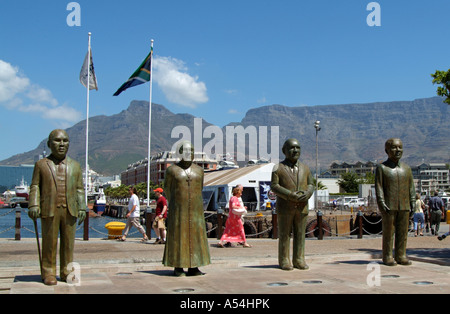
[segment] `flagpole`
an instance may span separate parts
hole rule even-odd
[[[150,72],[149,103],[149,112],[148,141],[148,154],[147,175],[147,208],[151,207],[150,206],[150,176],[151,170],[150,172],[151,162],[151,128],[152,106],[152,79],[153,53],[153,45],[154,41],[152,38],[151,43],[150,65]]]
[[[90,65],[91,57],[90,55],[91,51],[91,32],[89,32],[88,35],[89,36],[88,43],[88,57],[87,78],[87,82],[86,86],[87,90],[87,95],[86,116],[86,144],[85,165],[85,200],[86,206],[88,209],[88,184],[89,180],[88,173],[88,145],[89,123],[89,102],[90,80],[90,71],[91,63]]]

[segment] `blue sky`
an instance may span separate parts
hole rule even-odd
[[[90,92],[90,115],[113,115],[127,108],[132,100],[149,100],[149,84],[132,87],[116,97],[111,96],[130,76],[149,52],[150,40],[154,39],[153,103],[162,104],[175,113],[190,113],[218,126],[241,121],[248,109],[266,105],[305,106],[417,99],[434,96],[436,88],[431,82],[430,73],[450,68],[450,44],[448,40],[450,2],[446,0],[412,1],[402,0],[379,0],[381,26],[367,26],[369,0],[287,0],[277,1],[255,0],[176,0],[154,1],[79,0],[81,26],[68,26],[67,17],[75,11],[66,9],[71,1],[53,0],[40,1],[16,0],[0,2],[0,127],[2,135],[0,160],[34,149],[54,128],[66,128],[86,118],[86,91],[79,81],[79,73],[87,50],[88,32],[92,32],[92,49],[99,90]]]

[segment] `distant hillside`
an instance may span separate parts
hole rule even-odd
[[[449,105],[445,104],[439,96],[411,101],[382,102],[378,103],[293,107],[274,105],[250,109],[240,123],[230,123],[229,126],[242,125],[245,129],[249,126],[267,126],[270,131],[270,126],[279,126],[279,156],[282,160],[281,146],[285,139],[292,137],[299,139],[302,147],[301,159],[313,167],[315,166],[315,136],[314,121],[320,120],[319,143],[319,160],[321,169],[325,169],[334,161],[340,162],[344,161],[349,162],[376,160],[385,160],[384,143],[389,137],[400,137],[404,144],[404,160],[413,165],[423,162],[449,162],[450,152],[450,140]],[[127,165],[147,156],[148,120],[148,101],[132,101],[128,109],[111,116],[96,116],[90,118],[89,163],[91,168],[103,174],[117,174],[126,169]],[[153,153],[170,149],[179,138],[171,139],[172,129],[176,126],[187,126],[193,135],[194,116],[187,114],[174,114],[161,105],[152,104],[152,137],[151,141]],[[85,120],[67,129],[71,141],[69,155],[84,165],[85,156]],[[26,163],[33,163],[34,156],[40,154],[46,145],[46,138],[35,149],[25,153],[13,156],[0,162],[3,165],[16,165]],[[209,142],[210,138],[203,138],[202,147]],[[203,129],[211,124],[202,120]],[[270,140],[267,144],[270,153]],[[224,151],[227,146],[223,143]],[[258,143],[252,142],[250,146]]]
[[[89,118],[89,162],[90,168],[105,175],[118,174],[125,169],[131,163],[147,157],[148,141],[148,101],[132,101],[127,109],[117,114],[110,116],[95,116]],[[172,127],[179,125],[193,127],[194,116],[187,114],[174,114],[161,105],[152,104],[152,135],[151,140],[152,152],[156,153],[160,151],[169,150],[178,139],[170,139]],[[85,159],[85,143],[86,121],[84,120],[66,130],[70,139],[69,155],[80,163],[84,169]],[[15,165],[27,163],[32,164],[35,156],[41,154],[46,145],[47,137],[34,150],[14,156],[0,162],[3,165]],[[203,121],[204,127],[211,125]]]
[[[249,110],[241,123],[243,126],[254,125],[280,125],[280,145],[289,137],[299,138],[302,146],[302,159],[310,165],[315,165],[315,134],[314,121],[319,120],[321,129],[319,133],[319,160],[322,169],[327,168],[333,161],[342,162],[350,162],[374,160],[385,160],[384,143],[389,137],[398,137],[402,139],[404,146],[404,161],[413,164],[418,164],[423,160],[427,162],[448,162],[450,157],[450,115],[449,110],[450,106],[444,103],[441,96],[410,101],[382,102],[377,103],[292,107],[276,105],[262,107]]]

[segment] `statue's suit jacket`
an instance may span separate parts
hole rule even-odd
[[[390,210],[408,210],[414,208],[415,200],[415,190],[412,173],[409,166],[401,162],[397,164],[388,159],[388,160],[377,166],[375,178],[375,184],[377,203],[381,211],[383,207],[383,203],[387,205]]]
[[[288,161],[284,160],[274,167],[272,172],[271,189],[277,196],[277,210],[279,211],[285,209],[295,209],[299,210],[304,214],[308,214],[308,201],[299,203],[295,202],[289,197],[292,192],[301,191],[308,191],[312,194],[314,187],[313,177],[308,166],[298,161],[296,164],[298,171],[297,176],[295,176],[290,167]]]
[[[57,205],[56,168],[54,162],[48,158],[44,158],[35,163],[32,181],[30,187],[29,204],[29,208],[40,208],[40,218],[54,217]],[[81,169],[80,164],[67,156],[66,159],[66,196],[68,211],[72,216],[77,217],[80,210],[86,210],[85,197]]]

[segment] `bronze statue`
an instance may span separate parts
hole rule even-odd
[[[66,268],[73,260],[74,243],[77,217],[80,223],[86,218],[86,209],[84,189],[80,164],[67,156],[69,145],[69,137],[65,131],[57,129],[50,133],[47,144],[51,151],[51,155],[38,161],[35,165],[30,190],[28,216],[35,221],[39,217],[41,218],[42,238],[42,258],[41,275],[45,285],[56,285],[56,261],[58,236],[60,232],[60,279],[67,282],[67,277],[73,270]]]
[[[298,140],[294,139],[288,139],[284,144],[282,150],[285,156],[285,160],[278,164],[273,168],[271,182],[271,189],[277,196],[276,207],[278,219],[279,232],[278,255],[279,267],[284,270],[292,270],[294,267],[300,269],[307,269],[309,268],[304,259],[305,235],[306,224],[308,213],[308,200],[312,195],[314,191],[314,182],[309,167],[298,160],[300,156],[301,150]],[[292,265],[290,259],[290,235],[292,230],[293,236],[293,252]]]
[[[415,191],[412,173],[409,166],[400,161],[403,153],[403,145],[401,140],[397,138],[391,138],[385,142],[385,151],[388,156],[388,160],[377,166],[375,180],[376,195],[378,207],[382,215],[382,228],[383,232],[382,239],[382,257],[384,265],[394,266],[398,264],[405,265],[412,264],[406,255],[407,238],[410,212],[414,207],[415,203]],[[394,233],[395,235],[395,260],[393,257],[393,251]]]
[[[167,196],[169,209],[168,213],[167,236],[163,259],[163,265],[174,267],[174,274],[177,276],[185,276],[183,268],[188,268],[187,276],[204,275],[198,268],[198,267],[210,264],[210,256],[206,232],[206,226],[204,216],[202,194],[204,173],[201,167],[193,163],[194,155],[194,148],[190,142],[184,141],[177,145],[177,154],[180,158],[179,162],[171,166],[166,170],[165,175],[164,189]]]

